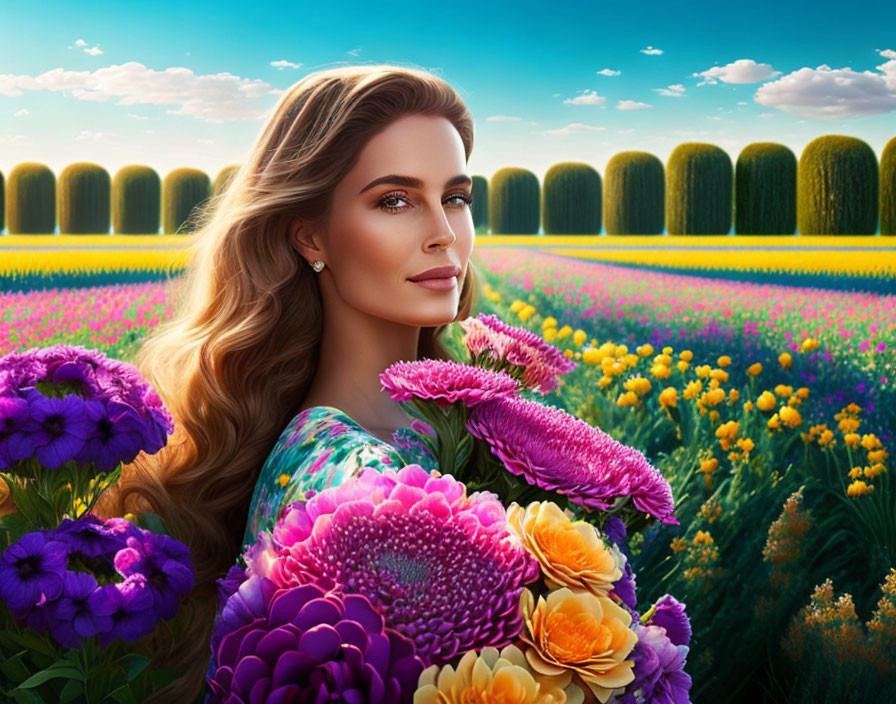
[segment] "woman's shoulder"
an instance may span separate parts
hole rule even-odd
[[[399,469],[407,463],[396,448],[370,434],[340,409],[328,406],[313,406],[300,411],[287,423],[261,468],[252,497],[243,544],[253,543],[259,531],[272,529],[282,507],[300,498],[309,490],[320,491],[330,486],[338,485],[364,467]]]

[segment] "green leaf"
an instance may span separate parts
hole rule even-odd
[[[48,681],[60,677],[73,679],[83,682],[83,673],[78,669],[66,664],[62,664],[53,666],[35,674],[17,687],[13,692],[22,689],[26,689],[35,687]]]
[[[12,682],[17,684],[23,682],[29,677],[31,670],[25,664],[23,656],[27,655],[27,651],[22,651],[14,656],[6,659],[0,666],[0,671]]]
[[[123,685],[107,695],[100,702],[116,702],[119,704],[138,704],[136,697],[131,689],[130,685]]]
[[[27,690],[21,690],[15,689],[10,692],[16,704],[46,704],[43,698],[34,692]]]
[[[83,682],[72,679],[67,682],[60,695],[59,704],[67,704],[79,698],[83,698],[84,692]]]
[[[142,528],[156,534],[168,534],[168,532],[164,522],[157,514],[149,512],[144,512],[139,514],[138,519],[138,525]]]
[[[133,680],[146,668],[151,661],[151,658],[136,654],[127,654],[112,663],[122,668],[127,674],[128,680]]]

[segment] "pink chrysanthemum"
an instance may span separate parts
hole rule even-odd
[[[514,394],[517,388],[517,381],[504,372],[488,370],[451,360],[426,359],[415,361],[394,363],[381,373],[379,377],[383,389],[388,391],[393,401],[404,402],[416,398],[433,400],[440,406],[447,406],[458,401],[469,407],[497,398]]]
[[[522,383],[528,388],[532,388],[545,395],[559,386],[558,375],[571,371],[577,365],[568,359],[555,347],[547,343],[537,335],[525,329],[508,325],[496,316],[489,314],[482,314],[459,322],[466,332],[462,340],[474,357],[488,351],[491,362],[504,361],[524,368]]]
[[[506,511],[495,495],[485,491],[466,496],[466,487],[451,476],[426,471],[418,465],[408,465],[399,471],[367,469],[339,486],[321,492],[309,500],[289,505],[269,537],[262,532],[260,542],[246,553],[247,574],[260,574],[282,587],[326,580],[342,592],[364,594],[384,617],[386,624],[413,640],[418,654],[428,663],[443,663],[472,648],[507,645],[519,634],[522,624],[519,603],[523,586],[538,578],[539,566],[508,529]]]
[[[608,509],[615,497],[630,496],[638,509],[658,518],[664,523],[679,524],[673,514],[674,504],[670,486],[660,472],[648,462],[640,451],[617,441],[606,433],[562,409],[517,397],[499,399],[472,409],[466,428],[473,436],[486,442],[510,473],[523,476],[530,484],[569,496],[570,501],[590,509]]]

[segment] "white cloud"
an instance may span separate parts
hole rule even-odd
[[[23,117],[28,115],[30,111],[26,108],[22,108],[14,113],[14,117]]]
[[[652,55],[660,55],[664,52],[649,45],[646,49],[641,49],[640,52],[645,54]]]
[[[595,91],[590,91],[586,88],[581,95],[571,99],[564,99],[564,103],[579,105],[602,105],[606,102],[606,98],[598,95]]]
[[[781,75],[781,71],[775,71],[770,64],[757,63],[751,59],[740,59],[723,66],[716,66],[702,72],[691,74],[696,77],[703,77],[705,80],[697,84],[699,86],[708,84],[715,85],[719,81],[730,84],[743,84],[760,82]]]
[[[114,98],[116,105],[150,104],[155,105],[175,105],[178,109],[166,110],[168,114],[189,116],[211,123],[262,119],[266,113],[252,104],[255,100],[276,93],[268,83],[262,80],[242,78],[226,72],[200,75],[184,67],[170,67],[162,71],[150,69],[138,62],[128,62],[91,71],[73,71],[57,68],[35,76],[23,74],[0,74],[0,95],[14,97],[22,95],[24,91],[41,91],[68,92],[79,100],[106,102]]]
[[[629,100],[620,100],[617,105],[617,110],[636,110],[648,108],[652,108],[653,106],[646,103]]]
[[[24,135],[0,135],[0,145],[17,146],[30,146],[30,140]]]
[[[278,60],[276,61],[271,61],[270,65],[281,70],[285,68],[298,68],[303,64],[290,62],[286,60]]]
[[[357,56],[360,54],[361,50],[360,48],[356,48],[345,52],[348,54],[352,56]]]
[[[516,116],[498,115],[493,115],[495,116],[490,116],[485,119],[488,121],[518,121],[522,119]]]
[[[600,75],[611,76],[616,76],[621,74],[621,71],[606,68],[596,72],[596,73]]]
[[[142,116],[138,114],[130,113],[126,115],[130,118],[137,120],[147,120],[150,119],[146,116]]]
[[[890,60],[875,67],[880,73],[869,71],[856,72],[849,67],[834,69],[824,63],[815,69],[805,67],[759,87],[754,96],[754,100],[761,105],[774,108],[795,116],[812,120],[829,120],[848,119],[896,111],[896,50],[882,50],[877,53]]]
[[[75,141],[103,142],[112,143],[112,141],[106,138],[115,133],[87,130],[81,130],[77,137],[75,137]]]
[[[653,89],[661,95],[668,97],[685,97],[685,86],[682,84],[675,84],[664,88]]]
[[[82,39],[78,39],[75,41],[75,45],[83,47],[83,46],[87,46],[87,42]]]
[[[568,125],[561,128],[551,130],[547,130],[543,133],[554,135],[566,135],[577,134],[587,132],[594,132],[605,131],[606,127],[579,123],[571,123]]]
[[[97,46],[83,50],[87,53],[91,55],[96,55],[103,54],[103,51],[99,49],[97,44]]]

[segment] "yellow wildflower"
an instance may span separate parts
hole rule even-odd
[[[572,329],[569,325],[565,325],[558,330],[558,339],[562,339],[572,334]]]
[[[708,377],[711,371],[711,365],[700,365],[695,368],[695,372],[697,376],[703,378]]]
[[[640,406],[640,400],[635,392],[631,391],[627,391],[619,396],[617,400],[617,405],[621,407],[632,406]]]
[[[855,433],[848,433],[844,435],[844,441],[847,446],[852,448],[856,448],[860,443],[860,438],[859,434]]]
[[[642,377],[631,377],[624,382],[624,388],[634,392],[640,396],[642,396],[650,392],[651,388],[652,388],[649,379]]]
[[[743,404],[744,413],[745,412],[749,412],[753,410],[754,406],[753,402],[749,400]]]
[[[701,544],[712,545],[714,542],[712,537],[709,532],[698,530],[695,536],[692,541],[695,546]]]
[[[786,352],[779,355],[778,360],[781,367],[785,369],[789,369],[792,363],[792,358],[790,354]]]
[[[602,376],[597,383],[598,387],[602,389],[607,387],[613,381],[612,377]]]
[[[510,307],[510,311],[517,313],[521,310],[527,305],[524,301],[518,299],[513,301]]]
[[[659,379],[663,379],[668,378],[671,374],[671,370],[667,365],[657,364],[652,367],[650,371],[655,377]]]
[[[652,345],[648,343],[640,346],[636,349],[638,355],[642,357],[646,357],[651,355],[654,353],[654,349]]]
[[[664,407],[677,407],[677,389],[674,387],[667,387],[659,394],[659,402]]]
[[[613,354],[617,357],[621,357],[627,354],[629,350],[628,351],[628,346],[624,344],[619,344],[621,345],[616,346]]]
[[[290,479],[290,475],[285,473],[278,476],[278,483],[279,483],[281,487],[285,487],[289,481]]]
[[[866,484],[863,480],[854,480],[847,488],[847,495],[851,497],[863,496],[872,493],[874,490],[874,486]]]
[[[780,429],[780,422],[778,413],[776,413],[767,421],[767,428],[772,430],[776,430]]]
[[[847,473],[850,479],[857,479],[863,476],[864,472],[863,467],[859,466],[855,466]]]
[[[775,388],[775,392],[778,396],[783,397],[788,397],[793,395],[793,388],[788,385],[779,384]]]
[[[747,373],[753,376],[758,376],[762,371],[762,364],[758,362],[753,364],[747,368]]]
[[[587,335],[582,329],[577,329],[573,335],[573,342],[577,347],[581,347],[587,339]]]
[[[805,399],[809,397],[810,391],[807,387],[801,387],[796,391],[796,395],[801,399]]]
[[[555,327],[558,325],[558,321],[552,316],[548,316],[550,317],[545,318],[542,325],[543,329],[546,329],[550,327]]]
[[[679,355],[680,359],[687,362],[691,362],[693,358],[693,353],[689,350],[683,350]]]
[[[729,380],[729,376],[727,372],[722,369],[715,369],[710,372],[711,378],[718,381],[725,382]]]
[[[551,327],[544,329],[543,334],[545,341],[551,342],[557,338],[557,327]]]
[[[686,542],[682,537],[677,537],[672,540],[670,544],[670,548],[676,553],[680,552],[686,549]]]
[[[867,467],[866,466],[864,471],[864,475],[869,478],[876,478],[880,474],[887,471],[885,466],[881,463],[877,463]]]
[[[689,383],[688,384],[682,394],[685,400],[689,400],[695,398],[699,394],[702,389],[702,381],[696,380]]]
[[[709,412],[709,417],[710,421],[714,423],[719,421],[720,415],[718,411],[717,410],[713,410]]]
[[[679,361],[676,365],[679,370],[679,371],[684,372],[690,367],[689,363],[685,361]]]
[[[718,357],[717,362],[718,366],[721,367],[729,366],[731,363],[731,358],[726,355]]]
[[[794,408],[787,406],[783,406],[779,412],[780,418],[782,422],[789,427],[794,428],[801,424],[802,420],[800,413]]]
[[[862,436],[861,443],[862,447],[869,451],[877,449],[881,447],[881,443],[879,439],[873,434],[865,434]]]
[[[666,355],[671,355],[674,349],[670,346],[666,346],[662,349],[662,353]]]
[[[729,405],[733,403],[738,401],[740,397],[739,391],[735,388],[731,388],[729,392],[729,397],[728,401]]]
[[[888,456],[888,452],[884,449],[874,451],[870,452],[869,451],[867,455],[869,462],[883,462]]]
[[[763,411],[768,411],[772,410],[776,407],[777,403],[775,396],[768,391],[763,391],[756,401],[756,407]]]
[[[809,337],[802,341],[801,348],[801,352],[808,352],[817,349],[820,344],[819,340]]]

